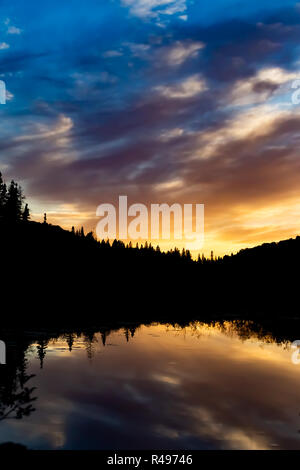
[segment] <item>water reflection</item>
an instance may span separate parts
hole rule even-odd
[[[131,324],[121,327],[58,332],[28,332],[20,334],[18,338],[8,332],[6,339],[8,347],[7,366],[0,366],[0,442],[12,440],[36,449],[135,449],[139,448],[174,449],[298,449],[300,421],[300,366],[292,365],[290,343],[287,336],[277,335],[254,323],[234,321],[219,323],[194,323],[186,326],[158,324],[146,325]]]

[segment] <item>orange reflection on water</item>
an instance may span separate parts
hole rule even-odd
[[[81,337],[74,339],[70,353],[65,337],[48,343],[42,371],[34,352],[29,354],[30,372],[36,374],[35,383],[38,393],[37,410],[28,420],[21,423],[5,423],[6,432],[16,441],[25,443],[32,448],[46,448],[139,449],[143,448],[170,449],[299,449],[300,443],[298,431],[300,427],[300,366],[295,366],[291,361],[291,350],[288,343],[276,344],[270,336],[252,333],[246,324],[238,326],[233,321],[222,324],[209,325],[197,323],[185,328],[160,325],[142,326],[130,334],[122,329],[107,335],[103,347],[103,334],[97,333],[88,339]]]

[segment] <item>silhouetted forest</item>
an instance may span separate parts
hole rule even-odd
[[[238,316],[298,316],[296,297],[296,269],[299,265],[300,237],[276,243],[266,244],[251,249],[241,250],[238,254],[216,259],[199,256],[197,261],[192,260],[189,251],[175,249],[166,253],[149,244],[133,246],[119,241],[97,241],[92,232],[85,234],[83,229],[67,231],[47,223],[46,213],[42,224],[30,220],[30,213],[20,186],[13,180],[7,188],[0,175],[0,231],[2,252],[1,261],[1,280],[3,305],[7,302],[8,309],[1,319],[3,323],[15,322],[26,324],[33,321],[43,325],[54,322],[75,321],[76,317],[92,324],[103,318],[159,320],[168,318],[193,320],[205,316],[221,316],[227,314]]]

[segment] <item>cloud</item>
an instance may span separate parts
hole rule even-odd
[[[7,32],[7,34],[15,35],[19,35],[23,32],[22,31],[21,29],[14,26],[9,26]]]
[[[125,42],[123,45],[126,47],[128,47],[131,53],[134,57],[138,57],[142,58],[147,57],[147,55],[151,48],[149,44],[138,43],[130,42]]]
[[[103,57],[106,58],[112,58],[119,57],[123,55],[123,53],[117,50],[109,50],[102,54]]]
[[[5,42],[1,42],[0,45],[0,50],[4,50],[9,48],[10,47],[9,44],[8,44]]]
[[[177,41],[177,42],[160,50],[161,60],[165,62],[170,66],[179,66],[183,64],[187,60],[191,58],[196,58],[200,50],[206,46],[202,42],[196,41]]]
[[[163,96],[170,99],[184,99],[191,98],[207,90],[207,86],[205,80],[199,75],[194,75],[184,80],[180,83],[173,85],[164,85],[158,86],[154,89]]]
[[[125,6],[129,7],[131,14],[140,18],[145,19],[158,18],[162,15],[170,15],[181,14],[187,10],[187,0],[121,0]]]
[[[43,124],[38,123],[34,126],[30,128],[30,132],[24,135],[20,135],[15,138],[15,141],[21,141],[21,142],[39,139],[43,139],[56,138],[68,133],[72,129],[73,125],[72,119],[64,115],[60,115],[57,121],[51,126]]]
[[[231,105],[238,106],[244,106],[253,104],[266,102],[277,90],[278,93],[282,89],[283,85],[289,85],[291,81],[299,77],[299,74],[295,72],[290,72],[278,67],[272,67],[268,68],[264,68],[258,71],[256,75],[250,78],[239,80],[235,83],[234,83],[231,94],[226,98]]]
[[[12,25],[10,25],[11,21],[10,18],[6,18],[6,21],[5,19],[4,23],[7,27],[7,34],[15,35],[19,35],[23,32],[22,31],[21,29],[16,27]]]
[[[160,183],[156,185],[155,186],[155,190],[159,192],[164,191],[169,191],[176,190],[182,188],[183,184],[183,181],[181,180],[175,180],[171,181],[168,181]]]
[[[162,132],[161,137],[160,135],[161,140],[166,141],[182,136],[184,133],[184,129],[180,128],[176,128],[166,131]]]

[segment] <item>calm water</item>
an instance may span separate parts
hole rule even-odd
[[[70,336],[67,344],[66,337],[31,345],[27,352],[26,375],[34,374],[23,387],[37,387],[29,395],[38,398],[32,403],[36,410],[17,421],[11,414],[0,422],[0,442],[9,441],[19,442],[35,449],[136,449],[140,448],[175,449],[300,449],[300,367],[291,362],[291,350],[288,344],[278,345],[267,337],[258,339],[255,335],[249,338],[241,338],[234,325],[227,323],[224,328],[197,323],[190,327],[183,329],[160,325],[142,326],[134,332],[119,330],[109,334],[103,347],[103,336],[97,333],[89,338]]]

